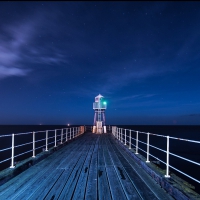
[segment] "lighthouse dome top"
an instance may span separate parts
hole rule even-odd
[[[95,97],[95,102],[100,102],[100,101],[103,97],[100,93],[99,95]]]

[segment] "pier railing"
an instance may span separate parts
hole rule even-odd
[[[187,166],[187,163],[191,163],[197,166],[199,171],[200,162],[195,161],[187,158],[176,154],[171,152],[170,151],[170,144],[172,140],[183,141],[190,143],[197,144],[199,148],[198,149],[200,148],[200,141],[185,139],[174,137],[156,134],[145,132],[138,131],[127,129],[119,128],[113,125],[112,129],[112,133],[115,138],[125,145],[127,145],[129,149],[133,149],[135,154],[139,154],[141,151],[145,156],[146,154],[146,163],[150,163],[150,158],[152,158],[155,160],[152,162],[157,163],[154,161],[160,162],[166,166],[165,177],[168,178],[170,177],[170,172],[169,170],[170,168],[176,171],[198,183],[200,183],[200,180],[199,180],[194,177],[171,165],[170,162],[169,156],[171,156],[179,159],[183,161],[184,161],[185,166]],[[165,142],[164,149],[160,148],[157,146],[150,143],[150,137],[153,137],[151,136],[161,137],[165,139]],[[166,159],[162,159],[157,156],[152,154],[150,150],[150,146],[152,150],[155,149],[166,154]],[[141,139],[143,134],[143,141],[138,139],[140,138]],[[142,148],[142,146],[146,146],[146,148]],[[146,135],[146,139],[145,140],[144,135]],[[184,146],[187,148],[187,145]],[[198,173],[198,171],[195,172]]]
[[[0,161],[0,165],[2,165],[11,161],[10,168],[14,168],[17,163],[17,161],[20,157],[23,159],[30,157],[31,153],[33,158],[36,157],[36,154],[40,153],[42,149],[42,151],[47,151],[52,147],[56,147],[62,144],[79,136],[85,132],[85,127],[83,126],[79,126],[81,127],[74,127],[58,129],[53,130],[37,131],[22,133],[2,135],[0,135],[0,154],[1,156]],[[1,149],[2,146],[9,146],[9,147],[3,148]],[[6,157],[4,156],[9,155],[10,153],[11,157],[10,156]],[[23,156],[26,155],[25,157]],[[9,145],[10,142],[10,146]]]

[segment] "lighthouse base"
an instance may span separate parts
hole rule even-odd
[[[101,133],[106,133],[107,131],[106,130],[106,126],[102,126],[102,121],[97,121],[96,124],[96,126],[93,126],[93,127],[92,133],[103,134]]]
[[[92,133],[96,133],[96,126],[93,126]]]

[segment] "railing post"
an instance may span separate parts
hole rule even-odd
[[[61,129],[61,143],[62,145],[63,137],[63,129]]]
[[[68,139],[68,128],[66,128],[66,142]]]
[[[123,131],[121,127],[121,142],[123,142],[123,140],[122,131]]]
[[[32,156],[34,159],[35,155],[35,132],[33,132],[33,156]]]
[[[146,162],[149,163],[150,162],[149,159],[149,133],[147,133],[147,158]]]
[[[45,151],[48,151],[48,130],[46,130],[46,147]]]
[[[126,145],[126,128],[125,131],[125,136],[124,145]]]
[[[138,131],[136,131],[136,153],[134,154],[138,154]]]
[[[15,168],[14,163],[14,134],[12,134],[12,151],[11,160],[11,164],[10,168]]]
[[[73,128],[70,128],[70,141],[71,139],[71,129]]]
[[[166,173],[165,177],[168,178],[170,177],[169,172],[169,136],[167,136],[167,149],[166,154],[167,158],[166,167]]]
[[[119,128],[117,128],[117,138],[119,141],[120,136],[119,138]]]
[[[55,128],[55,143],[54,147],[58,146],[57,145],[57,130]]]
[[[131,149],[131,129],[129,132],[129,149]]]

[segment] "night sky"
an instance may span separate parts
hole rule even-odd
[[[0,114],[0,124],[44,124],[83,124],[88,125],[93,123],[94,111],[92,107],[95,98],[99,93],[107,99],[106,124],[153,125],[200,125],[200,2],[0,2]]]

